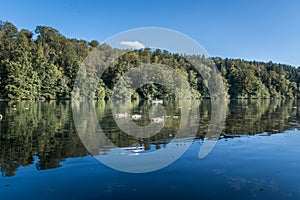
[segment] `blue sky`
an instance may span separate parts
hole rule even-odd
[[[0,20],[13,22],[18,28],[25,28],[33,31],[37,25],[44,25],[51,26],[57,29],[65,36],[89,40],[95,39],[102,41],[115,34],[130,29],[144,27],[160,27],[172,29],[183,33],[194,39],[206,49],[210,56],[216,56],[234,58],[240,58],[248,60],[270,61],[300,66],[300,1],[294,0],[279,1],[273,0],[195,0],[178,0],[124,1],[107,1],[77,0],[27,1],[16,0],[1,2],[0,11]]]

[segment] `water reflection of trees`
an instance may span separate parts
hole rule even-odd
[[[282,132],[286,130],[290,130],[295,128],[299,128],[298,122],[299,120],[298,116],[299,102],[292,100],[248,100],[246,101],[232,101],[229,105],[229,110],[228,115],[226,121],[226,125],[225,132],[231,134],[253,134],[266,132],[267,133],[273,133]]]
[[[224,126],[223,132],[223,136],[233,137],[246,134],[251,135],[262,133],[270,134],[282,132],[286,130],[291,130],[299,127],[300,101],[294,100],[266,99],[264,100],[232,100],[229,102],[223,102],[227,104],[227,112],[226,120]],[[201,118],[199,127],[198,131],[198,135],[201,139],[205,136],[210,120],[210,101],[202,101],[200,108],[200,114]]]
[[[70,102],[31,102],[0,102],[0,112],[4,117],[0,122],[0,163],[2,176],[14,176],[19,166],[35,165],[38,170],[48,169],[60,167],[62,162],[67,158],[74,157],[85,156],[89,154],[78,135],[73,121]],[[224,102],[227,106],[227,114],[224,129],[223,128],[224,136],[233,137],[237,135],[248,134],[266,133],[271,134],[299,128],[300,101],[292,100],[234,100],[229,102]],[[112,102],[96,101],[96,111],[99,122],[106,136],[118,147],[125,147],[137,145],[144,146],[146,150],[164,148],[174,137],[178,130],[181,118],[182,109],[189,109],[196,105],[200,108],[200,122],[198,130],[197,137],[203,138],[207,131],[210,120],[210,100],[204,100],[198,103],[187,101],[185,103],[185,108],[181,107],[178,102],[163,102],[166,110],[166,115],[170,116],[166,121],[163,128],[159,133],[152,137],[143,139],[130,136],[118,128],[112,116]],[[151,106],[156,106],[145,102],[132,102],[125,104],[120,104],[117,108],[120,113],[126,108],[132,114],[142,114],[144,119],[135,123],[141,126],[147,126],[150,122]],[[106,147],[101,146],[101,138],[91,138],[91,141],[95,143],[93,154],[108,154],[111,147]],[[192,123],[194,119],[193,108],[188,113],[184,126]],[[87,132],[92,133],[95,131],[93,124],[87,121],[85,125]],[[187,129],[185,137],[191,136]],[[177,119],[171,116],[179,116]]]
[[[71,111],[69,102],[1,102],[1,112],[4,117],[0,123],[0,161],[2,176],[14,176],[19,166],[26,166],[34,164],[38,170],[56,168],[60,166],[60,162],[70,157],[84,156],[88,154],[76,133],[74,125],[72,123]]]

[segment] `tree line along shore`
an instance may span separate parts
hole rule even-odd
[[[19,99],[41,100],[52,99],[72,99],[75,95],[76,90],[75,81],[83,61],[93,49],[98,48],[112,54],[125,51],[101,76],[94,89],[95,93],[92,98],[104,100],[112,98],[114,86],[120,82],[123,75],[131,69],[144,64],[166,65],[171,67],[183,77],[189,84],[189,95],[184,98],[198,99],[211,97],[207,86],[207,82],[188,60],[199,60],[208,71],[212,62],[218,70],[224,86],[223,90],[225,98],[236,99],[266,99],[270,98],[283,99],[298,99],[300,95],[300,69],[294,66],[269,62],[247,61],[240,59],[234,59],[214,57],[209,58],[199,55],[189,55],[187,60],[183,55],[169,52],[165,50],[147,48],[129,51],[113,48],[106,44],[99,44],[97,40],[88,41],[65,37],[56,29],[46,26],[37,26],[34,31],[23,29],[19,30],[16,26],[9,22],[0,21],[0,99],[4,100]],[[173,99],[177,97],[166,87],[153,83],[148,83],[133,91],[125,89],[127,83],[123,83],[122,90],[118,91],[115,97],[119,98],[142,99]],[[90,68],[85,71],[87,75],[95,73],[95,69]],[[162,76],[159,72],[151,76]],[[171,77],[171,74],[164,74],[164,77]]]

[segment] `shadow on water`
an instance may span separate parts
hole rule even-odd
[[[0,102],[0,112],[3,116],[0,122],[0,163],[2,176],[15,176],[17,169],[21,166],[25,166],[34,165],[37,170],[43,170],[61,167],[61,162],[67,158],[87,156],[89,154],[78,135],[73,121],[71,103],[73,102],[67,101],[33,102],[29,101],[19,102],[14,102]],[[237,137],[244,135],[249,135],[260,134],[269,135],[299,128],[300,101],[292,100],[232,100],[227,103],[227,114],[223,132],[220,138]],[[111,102],[100,101],[96,103],[96,112],[99,123],[107,137],[115,144],[119,147],[133,147],[138,146],[143,147],[145,151],[154,151],[161,148],[166,148],[166,146],[174,137],[179,127],[182,109],[177,102],[172,101],[168,102],[164,102],[165,112],[165,120],[163,128],[155,135],[148,138],[136,138],[127,134],[119,128],[113,116],[113,111]],[[140,126],[147,126],[151,121],[151,110],[157,105],[152,105],[148,102],[131,102],[124,104],[120,104],[115,110],[121,113],[125,108],[130,110],[130,115],[141,115],[141,119],[136,120],[135,123]],[[203,139],[207,131],[210,120],[210,100],[203,100],[196,103],[200,110],[200,121],[198,129],[197,138]],[[111,148],[95,149],[96,153],[102,155],[109,154]],[[187,104],[196,104],[194,102],[187,101]],[[122,123],[123,119],[119,119],[118,123]],[[193,120],[188,118],[187,123]],[[186,137],[190,137],[187,132]]]

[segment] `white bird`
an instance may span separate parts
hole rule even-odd
[[[134,120],[138,120],[141,119],[141,115],[135,114],[133,115],[132,116],[133,121]]]
[[[164,116],[160,117],[152,118],[150,119],[155,123],[161,123],[165,121],[165,120]]]
[[[0,115],[0,120],[4,119],[3,118],[3,115],[1,113]]]
[[[128,114],[126,113],[118,113],[114,114],[114,117],[119,118],[127,118],[128,116]]]

